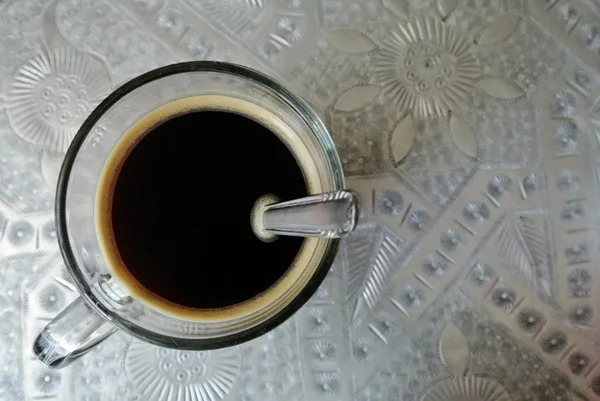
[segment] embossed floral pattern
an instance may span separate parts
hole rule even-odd
[[[305,379],[307,384],[312,377],[308,369],[301,373],[299,361],[301,357],[297,333],[298,326],[296,321],[290,320],[277,329],[258,339],[246,344],[241,347],[243,358],[242,371],[235,396],[227,399],[238,400],[270,400],[293,399]],[[327,354],[325,359],[317,359],[321,362],[327,363]],[[313,354],[312,361],[317,361]],[[318,352],[322,352],[324,348],[320,348]]]
[[[576,352],[569,357],[569,368],[574,374],[579,375],[583,373],[589,365],[591,361],[589,357],[582,353]]]
[[[35,377],[35,385],[38,390],[43,393],[52,393],[56,391],[60,385],[61,380],[61,376],[58,372],[54,371],[44,370],[40,370]]]
[[[378,56],[375,60],[376,74],[383,86],[386,93],[402,111],[410,111],[418,118],[441,117],[458,108],[470,95],[480,74],[478,65],[471,48],[471,44],[466,37],[455,31],[437,18],[425,18],[399,24],[397,31],[393,31],[381,46]]]
[[[35,233],[35,228],[30,222],[24,221],[18,221],[9,226],[8,231],[8,242],[17,247],[24,246],[32,241]]]
[[[330,360],[335,357],[335,353],[336,353],[334,345],[329,341],[317,341],[311,349],[311,353],[314,358],[318,361],[326,361]]]
[[[197,352],[166,349],[139,342],[133,342],[127,352],[125,366],[128,376],[147,400],[174,400],[179,399],[177,395],[182,392],[194,394],[200,394],[199,401],[223,399],[231,389],[239,377],[242,364],[240,350],[236,347],[215,351],[201,351]]]
[[[468,101],[476,87],[491,96],[500,99],[518,99],[526,93],[514,82],[501,76],[484,73],[477,58],[478,45],[494,45],[507,39],[515,32],[520,21],[519,17],[506,15],[483,27],[475,40],[449,26],[445,21],[454,8],[448,9],[443,19],[431,17],[425,18],[414,18],[406,22],[400,22],[397,28],[390,32],[387,38],[381,46],[374,62],[376,75],[383,86],[386,94],[402,111],[407,112],[420,119],[442,117],[455,113]]]
[[[492,178],[488,184],[488,193],[496,198],[500,198],[510,191],[512,187],[512,180],[508,177],[504,175],[497,175]]]
[[[567,344],[567,338],[565,334],[561,332],[554,332],[545,336],[542,341],[542,350],[547,353],[554,354],[558,353],[564,349]]]
[[[442,260],[431,255],[429,255],[424,259],[423,266],[425,271],[428,275],[440,277],[445,273],[448,268],[448,263],[444,260]]]
[[[585,214],[585,210],[580,200],[571,200],[564,203],[560,211],[561,217],[566,220],[574,220],[582,218]]]
[[[518,323],[520,328],[528,332],[535,332],[540,326],[543,322],[543,319],[539,312],[531,309],[524,309],[519,312],[518,319]]]
[[[496,276],[494,269],[489,265],[484,263],[478,262],[475,266],[470,276],[471,282],[478,286],[481,286],[492,281]]]
[[[559,91],[554,94],[551,105],[551,111],[554,116],[563,118],[567,117],[571,117],[574,115],[576,107],[576,103],[575,97],[571,92],[565,91]]]
[[[421,231],[425,229],[429,220],[429,214],[425,211],[415,211],[411,212],[408,218],[408,225],[412,230],[417,231]]]
[[[583,269],[573,269],[567,276],[568,285],[572,296],[577,298],[581,298],[586,297],[591,293],[592,289],[592,276],[587,270]]]
[[[575,152],[577,149],[577,141],[578,129],[577,125],[573,122],[568,122],[557,126],[554,134],[556,142],[556,146],[558,153],[563,154],[567,154]]]
[[[0,396],[3,400],[12,401],[23,400],[23,393],[22,384],[19,377],[14,373],[0,373]]]
[[[387,140],[386,146],[390,149],[389,156],[393,166],[403,175],[408,176],[428,193],[432,187],[439,187],[444,193],[434,194],[434,202],[443,204],[460,185],[470,170],[469,163],[478,155],[478,138],[469,124],[462,120],[461,110],[474,92],[481,74],[481,69],[475,56],[472,41],[437,17],[429,17],[400,22],[383,41],[374,57],[372,67],[374,75],[381,85],[384,99],[394,105],[398,116],[410,116],[413,120],[401,119]],[[442,119],[437,124],[422,124],[427,119]],[[438,128],[443,138],[431,138],[438,135]]]
[[[359,340],[354,341],[352,345],[352,354],[355,359],[360,362],[365,362],[371,359],[372,355],[371,355],[368,343],[364,340]]]
[[[510,288],[506,287],[501,287],[503,288],[498,288],[493,291],[491,297],[493,303],[498,307],[504,309],[511,309],[515,304],[517,299],[517,295],[515,291]]]
[[[315,376],[315,386],[318,391],[328,395],[334,395],[338,393],[340,389],[340,382],[338,376],[334,373],[322,373]]]
[[[89,54],[64,48],[60,48],[42,52],[19,67],[9,90],[6,105],[10,123],[17,134],[25,140],[42,146],[50,150],[65,151],[80,125],[92,110],[110,91],[110,80],[107,70],[99,60]]]
[[[425,299],[424,296],[423,291],[411,285],[406,285],[403,290],[402,297],[403,302],[410,307],[416,308],[417,307],[424,303]]]
[[[322,308],[313,308],[309,310],[308,323],[310,330],[316,333],[322,333],[326,332],[330,330],[330,324],[329,320],[327,316]]]
[[[41,307],[44,311],[52,313],[58,311],[64,307],[66,303],[65,300],[65,296],[62,290],[55,285],[46,285],[40,292],[38,296],[38,301]]]
[[[522,17],[514,14],[503,14],[493,21],[487,20],[485,24],[471,27],[468,31],[448,21],[457,8],[459,2],[453,1],[438,2],[437,10],[442,17],[411,17],[408,9],[416,6],[403,1],[383,0],[382,4],[395,14],[410,18],[400,19],[386,31],[378,33],[384,37],[378,44],[362,32],[346,29],[330,32],[329,42],[336,48],[351,54],[374,52],[368,70],[369,82],[359,82],[345,89],[333,102],[332,119],[337,130],[336,140],[342,149],[358,154],[343,158],[344,167],[351,173],[364,174],[365,168],[370,173],[379,173],[382,167],[378,162],[380,156],[372,152],[380,147],[367,147],[357,134],[345,132],[347,127],[336,127],[340,125],[356,126],[349,121],[361,122],[360,126],[367,127],[366,120],[376,113],[386,123],[384,127],[380,123],[377,130],[385,132],[385,139],[373,138],[372,129],[360,135],[370,143],[383,141],[383,152],[394,169],[411,180],[429,194],[434,186],[447,193],[432,194],[434,203],[444,204],[473,170],[469,163],[484,156],[481,150],[491,142],[503,142],[506,136],[512,136],[513,140],[507,147],[519,150],[506,152],[518,160],[533,147],[530,143],[522,147],[524,141],[530,141],[529,133],[515,132],[509,127],[493,138],[488,136],[485,130],[474,130],[472,125],[481,125],[479,117],[471,118],[467,114],[474,104],[471,99],[476,92],[477,101],[503,108],[505,104],[486,100],[491,98],[505,102],[514,102],[526,98],[526,89],[533,87],[518,77],[506,77],[504,67],[491,68],[489,63],[481,63],[478,56],[489,54],[493,47],[509,40],[521,25]],[[439,120],[444,135],[451,139],[429,141],[431,127],[420,125],[424,120]],[[393,112],[397,121],[395,129],[387,126],[387,120]],[[408,117],[414,118],[416,124],[408,123]],[[356,153],[357,146],[363,149]]]
[[[445,250],[452,252],[458,249],[462,245],[463,241],[461,236],[457,230],[453,229],[448,229],[443,233],[440,241]]]
[[[582,306],[577,306],[570,309],[568,315],[570,321],[575,324],[582,325],[588,325],[592,318],[593,314],[593,309],[589,306],[586,305]]]
[[[433,249],[410,259],[413,243],[408,241],[418,235],[427,239],[428,230],[438,227],[443,204],[447,198],[455,201],[454,217],[466,223],[477,235],[458,229],[469,252],[486,238],[486,227],[497,224],[499,216],[506,216],[506,207],[518,202],[523,209],[538,206],[522,199],[520,195],[537,189],[542,194],[551,186],[556,188],[556,179],[546,180],[547,172],[542,168],[536,153],[526,150],[540,148],[537,135],[528,135],[540,126],[539,121],[554,110],[558,119],[560,114],[572,114],[580,129],[576,133],[568,122],[561,129],[540,130],[540,137],[552,140],[551,148],[561,154],[573,151],[584,152],[588,125],[580,109],[575,113],[569,110],[573,99],[579,107],[587,102],[578,88],[583,89],[593,96],[596,92],[588,76],[579,72],[572,87],[568,87],[556,96],[555,82],[539,82],[540,91],[548,91],[548,96],[533,96],[526,102],[515,102],[523,93],[522,87],[528,91],[539,83],[537,71],[554,62],[548,57],[535,57],[540,54],[532,39],[539,39],[541,29],[555,35],[556,29],[547,29],[548,20],[534,21],[530,13],[521,13],[523,3],[534,8],[541,4],[550,11],[559,14],[567,21],[577,21],[589,17],[577,6],[591,2],[576,3],[514,0],[377,0],[372,2],[329,0],[303,2],[299,0],[233,0],[227,3],[245,10],[253,10],[258,17],[250,23],[248,18],[228,18],[236,12],[234,7],[224,16],[204,12],[199,20],[193,17],[194,12],[176,14],[170,13],[172,9],[191,10],[198,3],[200,8],[209,3],[190,0],[129,0],[122,2],[60,0],[57,8],[63,12],[55,16],[62,33],[68,41],[82,49],[90,49],[107,61],[118,82],[136,73],[162,63],[191,56],[197,59],[216,56],[215,48],[235,49],[241,40],[250,45],[242,48],[237,54],[256,52],[256,62],[266,61],[275,67],[275,60],[283,61],[288,58],[279,56],[278,50],[284,50],[289,57],[286,67],[301,61],[308,54],[314,54],[316,58],[331,60],[326,68],[311,59],[312,69],[321,78],[311,83],[311,87],[295,85],[307,99],[326,99],[315,106],[331,107],[338,114],[331,119],[336,142],[347,173],[363,175],[390,171],[390,164],[386,160],[385,144],[381,144],[382,133],[394,132],[393,173],[403,175],[397,186],[379,186],[378,189],[399,190],[404,201],[398,214],[394,209],[385,208],[389,213],[378,211],[382,223],[393,217],[395,230],[406,236],[406,245],[388,246],[400,241],[387,242],[379,236],[370,234],[367,238],[341,250],[354,257],[355,271],[349,275],[343,267],[335,272],[340,281],[323,289],[315,298],[315,304],[305,308],[305,314],[290,321],[306,325],[307,338],[299,337],[295,327],[289,330],[292,340],[285,342],[278,337],[265,337],[241,350],[243,354],[242,363],[248,365],[233,381],[231,389],[228,381],[223,388],[220,381],[216,386],[220,389],[224,388],[224,398],[233,400],[306,399],[318,400],[360,398],[363,393],[371,400],[385,400],[422,401],[439,389],[449,372],[453,375],[452,386],[459,387],[459,376],[454,371],[461,372],[463,365],[452,362],[453,342],[449,341],[443,351],[444,361],[440,361],[441,351],[437,346],[441,321],[449,320],[448,311],[463,313],[455,324],[467,339],[469,354],[468,375],[487,378],[478,385],[495,390],[493,377],[511,394],[513,400],[526,400],[529,393],[533,400],[577,398],[565,393],[563,382],[556,380],[557,373],[547,367],[548,361],[561,358],[563,370],[585,374],[586,385],[580,387],[588,399],[591,392],[600,393],[600,381],[587,365],[580,363],[586,358],[570,358],[572,344],[570,330],[564,330],[570,340],[563,352],[536,360],[528,348],[542,354],[541,344],[549,327],[554,331],[560,326],[544,325],[553,319],[546,309],[540,307],[535,294],[522,291],[523,283],[515,287],[516,299],[512,300],[509,292],[491,298],[497,283],[504,284],[504,266],[494,260],[482,258],[495,268],[483,263],[467,271],[479,257],[473,256],[472,262],[465,262],[459,257],[466,248],[450,253],[446,247],[439,248],[459,264],[445,263]],[[392,97],[391,84],[379,82],[365,65],[370,64],[392,32],[398,32],[416,21],[418,16],[435,14],[437,9],[439,15],[435,22],[444,31],[466,41],[467,53],[477,68],[475,77],[469,76],[465,87],[470,90],[465,93],[455,80],[463,70],[459,65],[440,87],[433,85],[430,100],[417,84],[406,89],[409,97],[421,100],[423,115],[428,106],[432,107],[429,123],[440,123],[435,135],[420,130],[418,115],[416,124],[408,125],[410,120],[401,116],[409,111],[400,107]],[[145,385],[141,380],[151,380],[157,376],[150,373],[135,382],[130,375],[127,380],[122,373],[131,363],[130,349],[124,361],[125,350],[107,348],[108,341],[102,349],[89,355],[75,366],[76,373],[63,376],[59,388],[72,390],[76,398],[91,400],[106,400],[153,399],[154,395],[147,393],[157,390],[151,384]],[[366,307],[356,315],[363,319],[370,312],[378,319],[377,309],[372,310],[373,305],[387,306],[392,312],[391,326],[387,318],[371,320],[376,331],[386,335],[386,331],[402,330],[402,338],[385,336],[389,342],[384,345],[379,339],[367,336],[368,332],[346,339],[338,330],[343,323],[350,332],[356,328],[346,326],[354,315],[354,302],[339,315],[331,312],[336,306],[350,304],[345,297],[337,298],[339,290],[355,284],[348,279],[356,277],[356,296],[350,299],[361,301]],[[474,189],[470,174],[474,165],[481,165],[481,169],[502,172],[505,162],[509,169],[520,168],[510,175],[513,179],[512,192],[502,197],[493,195],[501,204],[502,210],[482,197],[489,210],[476,205],[462,213],[468,202],[476,201],[475,192],[487,191],[487,181]],[[568,287],[557,289],[573,301],[564,309],[571,323],[594,327],[597,319],[591,308],[595,300],[593,288],[597,280],[593,281],[577,278],[568,281]],[[27,230],[16,236],[10,228],[18,221],[31,221],[11,213],[7,224],[0,223],[0,231],[4,236],[3,244],[21,252],[39,241],[51,241],[54,233],[38,224],[39,220],[31,220],[36,230],[32,237]],[[33,399],[32,394],[23,394],[20,386],[25,376],[25,385],[43,391],[46,376],[35,377],[38,371],[32,368],[29,376],[17,371],[0,375],[0,399]],[[436,42],[424,43],[423,52],[413,56],[424,69],[418,71],[420,80],[435,83],[435,74],[443,73],[443,65],[432,63],[425,68],[427,49],[441,44],[441,58],[433,60],[447,62],[456,56],[449,51],[448,38],[435,38]],[[435,297],[429,289],[412,280],[413,291],[402,292],[406,281],[391,289],[389,284],[399,267],[405,268],[405,263],[414,265],[417,273],[435,288],[435,293],[444,292],[445,299],[431,306]],[[40,39],[37,32],[10,37],[2,36],[0,43],[3,53],[8,43],[16,37],[24,40],[25,58],[8,55],[2,63],[2,70],[14,74],[31,53],[31,42]],[[6,290],[0,296],[0,306],[19,301],[19,274],[9,274],[29,265],[21,262],[13,268],[0,270],[0,275],[13,293],[9,295]],[[199,382],[200,393],[176,392],[187,387],[177,384],[177,373],[172,374],[161,372],[158,363],[153,360],[147,364],[157,371],[181,399],[197,400],[205,389],[212,390],[216,388],[205,382]],[[46,292],[46,282],[28,299],[38,312],[57,308],[53,291]],[[30,19],[39,23],[39,14],[31,13],[30,9],[40,8],[43,2],[37,1],[34,6],[26,6],[31,0],[7,3],[15,20]],[[573,228],[578,228],[587,220],[592,221],[595,210],[587,208],[587,199],[566,210],[564,216],[573,216]],[[16,341],[6,341],[2,349],[17,348],[16,354],[21,352],[19,341],[21,334],[17,312],[8,318],[6,312],[1,311],[0,327],[10,320],[11,335]],[[453,291],[453,283],[466,280],[477,285],[467,283],[467,297],[477,293],[469,291],[481,290],[481,299],[474,295],[469,303],[443,304],[449,300],[461,299]],[[353,35],[349,43],[343,36],[337,48],[322,45],[326,35],[343,29],[366,34]],[[27,204],[34,196],[27,196],[33,188],[41,188],[34,183],[22,190],[17,181],[20,176],[3,180],[5,186],[15,184],[14,197],[24,196]],[[592,51],[599,46],[597,25],[584,21],[587,28],[585,33]],[[8,161],[0,165],[3,175],[13,175],[12,169],[23,171],[23,163],[16,165],[15,160],[6,155]],[[393,295],[411,316],[407,319],[389,303],[388,295]],[[485,396],[472,392],[453,396],[452,400],[473,398],[478,401],[486,400]],[[565,181],[564,194],[556,204],[571,195],[570,186],[579,187],[575,176],[572,183]],[[480,314],[468,316],[469,311],[477,309],[477,304],[486,302],[500,306],[482,309]],[[581,168],[576,172],[581,180],[580,189],[586,189],[588,172]],[[187,18],[198,23],[185,32],[181,30],[181,21]],[[557,53],[555,59],[566,59],[558,41],[550,41]],[[579,264],[565,267],[564,276],[582,266],[593,275],[593,270]],[[348,43],[352,45],[347,57],[342,60],[339,48]],[[526,27],[508,42],[499,43],[512,34],[515,26]],[[510,319],[510,325],[493,324],[494,316]],[[337,359],[355,364],[359,369],[337,365]],[[425,207],[413,197],[418,191],[426,198]],[[10,97],[7,92],[1,94],[3,106],[9,107]],[[368,98],[374,101],[371,105],[359,110],[353,107],[363,107],[364,103],[358,100]],[[20,359],[4,359],[5,365],[20,365]],[[283,69],[274,68],[274,73],[284,78],[290,78]],[[114,381],[119,387],[130,391],[116,392],[109,388]],[[405,179],[420,188],[404,190]],[[556,205],[551,202],[544,205],[543,213],[547,216],[554,212],[544,208]],[[337,95],[351,87],[354,91],[339,99]],[[29,148],[34,149],[11,132],[10,136]],[[423,176],[409,172],[413,165],[416,170],[425,171]],[[440,247],[439,232],[430,240]],[[595,242],[587,241],[591,258]],[[408,72],[403,65],[397,64],[399,74]],[[14,207],[13,199],[4,196],[2,200]],[[471,324],[469,320],[482,325],[481,333]],[[317,35],[316,50],[309,42]],[[310,363],[318,364],[320,370],[309,369]],[[453,106],[444,110],[443,98]],[[313,13],[311,18],[297,17],[306,15],[309,8]],[[537,182],[533,173],[524,177],[532,169],[539,175]],[[385,261],[383,268],[373,269],[380,261]],[[34,316],[27,316],[26,322],[37,322]],[[22,159],[26,153],[19,148],[16,152]],[[563,256],[564,247],[554,253],[559,257]],[[575,58],[579,55],[577,49],[569,49]],[[298,64],[301,77],[306,65]],[[568,246],[585,243],[574,239]],[[422,309],[426,314],[417,320],[416,316]],[[173,366],[180,368],[178,357],[172,356],[176,362]],[[389,253],[379,252],[379,248],[392,249]],[[420,288],[427,299],[421,303]],[[442,364],[461,368],[447,370]],[[210,394],[205,398],[218,401],[219,394],[211,398]],[[277,14],[284,7],[289,15]],[[397,257],[398,249],[408,258]],[[37,198],[48,198],[47,194],[36,194]],[[573,252],[573,262],[577,260],[579,252]],[[116,361],[109,367],[107,362],[111,357]],[[428,31],[414,34],[428,37]],[[513,304],[510,313],[502,309]],[[395,358],[388,370],[388,358]],[[423,208],[428,210],[422,214],[414,211]],[[10,127],[7,121],[0,121],[0,125]],[[47,389],[52,390],[57,381],[49,380],[53,383]],[[403,320],[412,320],[415,324],[405,324]],[[524,339],[536,337],[530,344]],[[172,395],[165,393],[162,399],[168,399]],[[530,69],[533,65],[531,58],[536,59],[535,68]],[[466,97],[456,97],[454,90]],[[574,298],[574,293],[588,298]],[[492,158],[487,154],[491,150],[495,150]],[[169,359],[153,355],[156,360]],[[16,238],[24,238],[22,246]],[[432,255],[434,259],[425,259],[425,255]],[[23,341],[23,349],[31,347]],[[174,36],[181,42],[174,45]],[[467,108],[475,110],[469,116]],[[528,372],[530,379],[522,380]],[[408,81],[402,81],[402,85],[410,85]],[[480,171],[481,175],[487,176],[488,172]],[[550,282],[553,290],[557,282]],[[302,360],[302,352],[306,353],[306,359]],[[453,110],[448,119],[447,110]],[[546,331],[537,331],[542,325]],[[498,400],[505,394],[500,391]],[[379,25],[379,30],[369,29]],[[12,89],[9,82],[5,89]],[[375,163],[380,170],[372,168]],[[436,110],[444,111],[439,116]],[[399,124],[401,119],[408,124]],[[450,227],[442,224],[443,230]],[[363,53],[354,52],[362,48]],[[281,351],[273,352],[277,346]],[[111,338],[110,345],[117,339]],[[538,99],[543,103],[539,108]],[[361,99],[360,94],[368,95]],[[289,51],[286,43],[291,44]]]
[[[403,209],[403,199],[399,192],[392,190],[384,190],[379,195],[377,199],[377,210],[382,213],[386,215],[396,216],[400,214]]]
[[[503,109],[517,108],[506,105],[526,98],[526,92],[535,86],[508,71],[496,63],[481,62],[495,47],[507,42],[522,25],[522,16],[505,12],[495,20],[485,19],[468,30],[455,22],[462,16],[451,17],[460,3],[455,1],[437,1],[437,11],[442,16],[432,17],[412,16],[408,10],[416,6],[403,1],[385,0],[382,4],[395,14],[404,16],[386,31],[378,32],[384,39],[377,41],[360,32],[351,30],[335,31],[331,34],[330,43],[350,54],[374,52],[368,70],[369,82],[359,82],[344,90],[333,103],[332,121],[341,125],[352,120],[362,122],[382,109],[386,119],[395,111],[396,127],[380,126],[385,138],[372,138],[372,130],[362,135],[362,139],[368,138],[370,142],[384,142],[381,147],[389,165],[400,175],[407,178],[422,189],[437,204],[443,205],[454,195],[473,172],[473,163],[485,158],[493,159],[498,156],[488,156],[481,150],[491,148],[494,142],[507,143],[501,153],[514,158],[514,163],[522,163],[531,156],[537,156],[537,147],[530,142],[536,134],[530,123],[506,128],[492,138],[491,131],[482,128],[481,116],[472,116],[480,103]],[[370,173],[379,173],[382,167],[374,160],[381,160],[378,155],[364,158],[373,151],[354,134],[345,132],[345,127],[339,127],[344,133],[344,137],[338,133],[336,139],[343,150],[362,146],[362,152],[343,159],[344,166],[350,173],[363,174],[365,169]],[[431,138],[435,133],[428,131],[437,130],[439,125],[443,138]],[[432,4],[427,10],[431,13],[435,9]]]
[[[500,384],[493,380],[471,376],[466,377],[461,377],[450,380],[446,380],[436,384],[431,390],[429,390],[422,401],[461,401],[466,400],[489,401],[511,401],[510,396]]]
[[[490,214],[489,209],[486,204],[480,201],[475,201],[470,203],[463,209],[463,216],[472,222],[478,222],[480,223],[489,218]]]

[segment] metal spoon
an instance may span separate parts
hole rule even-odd
[[[264,242],[274,241],[280,235],[325,238],[337,238],[345,236],[352,232],[356,226],[359,214],[358,195],[352,190],[342,190],[335,192],[323,193],[289,201],[280,202],[280,199],[273,195],[264,195],[255,202],[251,215],[251,223],[255,235]]]

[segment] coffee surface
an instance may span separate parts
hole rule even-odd
[[[124,154],[111,155],[113,160],[122,159],[120,171],[105,169],[105,174],[114,174],[113,179],[105,177],[104,181],[113,182],[112,205],[101,218],[111,226],[117,253],[123,263],[112,269],[126,269],[137,283],[164,300],[186,307],[206,309],[227,307],[250,299],[264,292],[282,277],[293,263],[303,243],[303,238],[282,237],[271,243],[263,243],[252,233],[249,214],[256,199],[265,194],[275,194],[284,201],[307,196],[307,184],[294,155],[277,135],[255,120],[239,114],[223,111],[197,110],[168,119],[145,133],[140,141],[126,155],[125,147],[115,150]]]

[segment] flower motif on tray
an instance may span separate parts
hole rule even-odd
[[[392,31],[381,47],[375,61],[377,77],[383,86],[383,90],[400,109],[406,111],[410,110],[416,118],[443,117],[450,111],[455,110],[469,97],[475,86],[480,70],[468,38],[454,31],[439,18],[428,18],[423,20],[417,19],[397,26],[397,31]]]
[[[129,379],[143,396],[145,400],[179,400],[182,393],[197,395],[200,401],[213,401],[225,398],[237,381],[241,372],[242,358],[239,348],[235,347],[213,351],[182,351],[157,347],[137,341],[132,343],[126,354],[125,363],[125,369]]]
[[[422,401],[511,401],[511,397],[501,385],[495,381],[490,379],[472,376],[467,376],[440,382],[433,386],[427,393]]]
[[[518,28],[521,18],[513,15],[504,15],[481,29],[473,38],[456,30],[439,17],[415,18],[398,24],[396,29],[391,31],[381,46],[375,58],[376,75],[383,86],[383,92],[402,110],[406,112],[410,111],[416,119],[443,117],[458,110],[469,98],[476,87],[493,97],[505,100],[513,100],[521,98],[526,93],[516,83],[501,76],[484,74],[477,58],[478,46],[489,46],[507,40]]]
[[[427,392],[423,398],[424,401],[511,401],[512,399],[504,387],[494,380],[477,376],[465,374],[468,369],[469,363],[469,342],[461,331],[451,323],[448,323],[442,332],[439,342],[439,349],[441,358],[448,371],[452,373],[454,378],[435,383]]]
[[[16,133],[23,139],[52,151],[66,151],[71,141],[81,124],[94,107],[109,94],[111,87],[109,74],[102,62],[94,56],[64,47],[48,50],[43,50],[18,68],[7,93],[6,108],[10,123]]]
[[[485,71],[478,58],[479,49],[484,46],[487,50],[511,37],[521,24],[521,16],[506,14],[477,30],[474,35],[463,32],[445,22],[456,7],[457,2],[452,2],[453,6],[440,8],[441,15],[436,17],[417,17],[399,21],[379,46],[364,34],[349,30],[335,31],[330,34],[330,40],[335,47],[350,54],[373,52],[373,74],[376,81],[353,86],[339,96],[332,108],[339,112],[351,112],[365,108],[378,100],[383,103],[392,104],[398,109],[398,115],[402,117],[388,139],[394,165],[400,163],[410,152],[417,138],[422,136],[423,120],[448,119],[452,140],[464,155],[470,158],[478,157],[477,135],[460,116],[475,90],[502,101],[516,101],[525,97],[526,93],[517,83],[506,77]],[[383,2],[386,7],[392,2]]]
[[[466,122],[461,119],[461,111],[468,102],[476,89],[496,99],[505,101],[522,99],[526,92],[516,83],[502,76],[484,74],[477,57],[477,46],[494,44],[501,36],[504,41],[516,31],[520,18],[507,15],[484,27],[479,36],[472,38],[454,29],[440,18],[417,18],[398,24],[396,30],[392,31],[384,41],[375,57],[374,65],[376,77],[383,87],[382,92],[399,110],[401,115],[408,116],[399,122],[390,139],[393,162],[397,165],[407,156],[422,126],[418,122],[426,119],[449,118],[449,130],[455,145],[469,158],[476,158],[478,151],[476,134]]]
[[[386,215],[395,216],[400,215],[403,209],[403,199],[401,195],[397,191],[393,190],[384,190],[381,194],[377,199],[377,210],[382,213]]]

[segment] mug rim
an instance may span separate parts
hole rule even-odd
[[[252,81],[266,88],[292,108],[296,115],[304,121],[315,135],[329,165],[329,173],[336,191],[346,187],[341,162],[329,132],[321,120],[306,102],[272,78],[251,68],[232,63],[215,61],[192,61],[168,65],[149,71],[134,78],[117,88],[96,107],[81,125],[67,151],[59,175],[55,203],[56,228],[59,247],[66,266],[81,296],[93,310],[120,329],[144,341],[164,347],[188,350],[204,350],[228,347],[248,341],[270,331],[285,321],[301,308],[315,292],[325,278],[337,254],[341,239],[327,239],[327,245],[319,263],[310,279],[295,297],[279,311],[262,322],[239,332],[217,337],[195,339],[176,337],[160,334],[140,326],[124,318],[109,308],[89,290],[89,286],[80,270],[68,235],[67,212],[67,192],[73,166],[80,149],[89,134],[103,115],[125,96],[137,89],[153,81],[176,74],[200,72],[210,72],[221,73]]]

